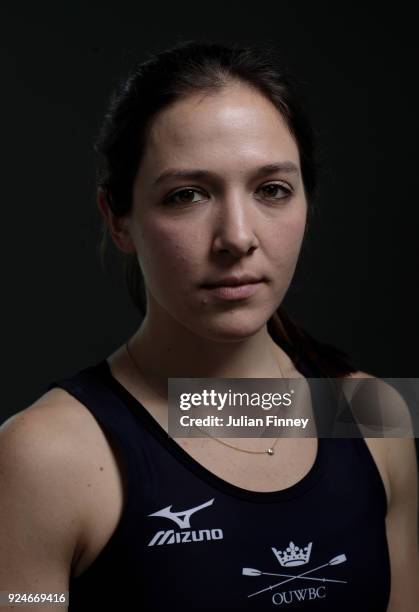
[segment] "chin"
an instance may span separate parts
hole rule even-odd
[[[259,316],[258,317],[231,312],[229,316],[224,312],[224,316],[220,316],[213,320],[202,318],[195,330],[198,335],[208,338],[209,340],[221,342],[236,342],[244,340],[258,333],[266,324],[269,317]]]

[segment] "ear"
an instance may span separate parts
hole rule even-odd
[[[101,214],[104,219],[113,241],[118,248],[125,253],[135,252],[136,250],[129,231],[126,217],[118,217],[114,215],[109,206],[107,195],[103,188],[99,187],[97,191],[97,204]]]

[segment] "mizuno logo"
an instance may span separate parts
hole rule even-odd
[[[223,539],[223,533],[221,529],[203,529],[198,531],[188,531],[174,532],[174,530],[162,531],[157,532],[149,543],[148,546],[167,544],[178,544],[188,542],[198,542],[206,540],[214,540]]]
[[[160,510],[150,514],[147,516],[154,517],[159,517],[171,520],[183,531],[175,531],[172,529],[165,531],[161,530],[156,533],[149,542],[148,546],[167,544],[179,544],[189,542],[198,542],[208,540],[218,540],[223,539],[223,531],[219,528],[207,528],[196,530],[189,530],[191,526],[190,524],[191,516],[200,510],[213,505],[214,498],[202,504],[189,509],[176,512],[172,512],[172,504]]]
[[[166,507],[156,512],[150,514],[147,516],[155,516],[167,518],[173,521],[177,524],[179,528],[184,529],[190,528],[190,519],[191,515],[204,508],[212,505],[214,501],[214,498],[204,503],[191,509],[177,512],[171,512],[172,505]]]

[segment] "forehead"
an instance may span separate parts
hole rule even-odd
[[[293,160],[298,166],[299,158],[297,145],[280,113],[270,101],[258,91],[244,84],[234,82],[213,94],[192,94],[176,102],[158,114],[150,126],[143,161],[146,166],[150,164],[155,168],[177,163],[209,166],[219,163],[226,169],[226,162],[240,164],[263,162],[284,158]]]

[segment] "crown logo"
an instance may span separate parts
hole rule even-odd
[[[272,546],[272,551],[273,551],[281,566],[285,567],[289,567],[302,565],[308,563],[311,554],[312,542],[303,548],[300,548],[291,541],[288,547],[283,551],[278,550]]]

